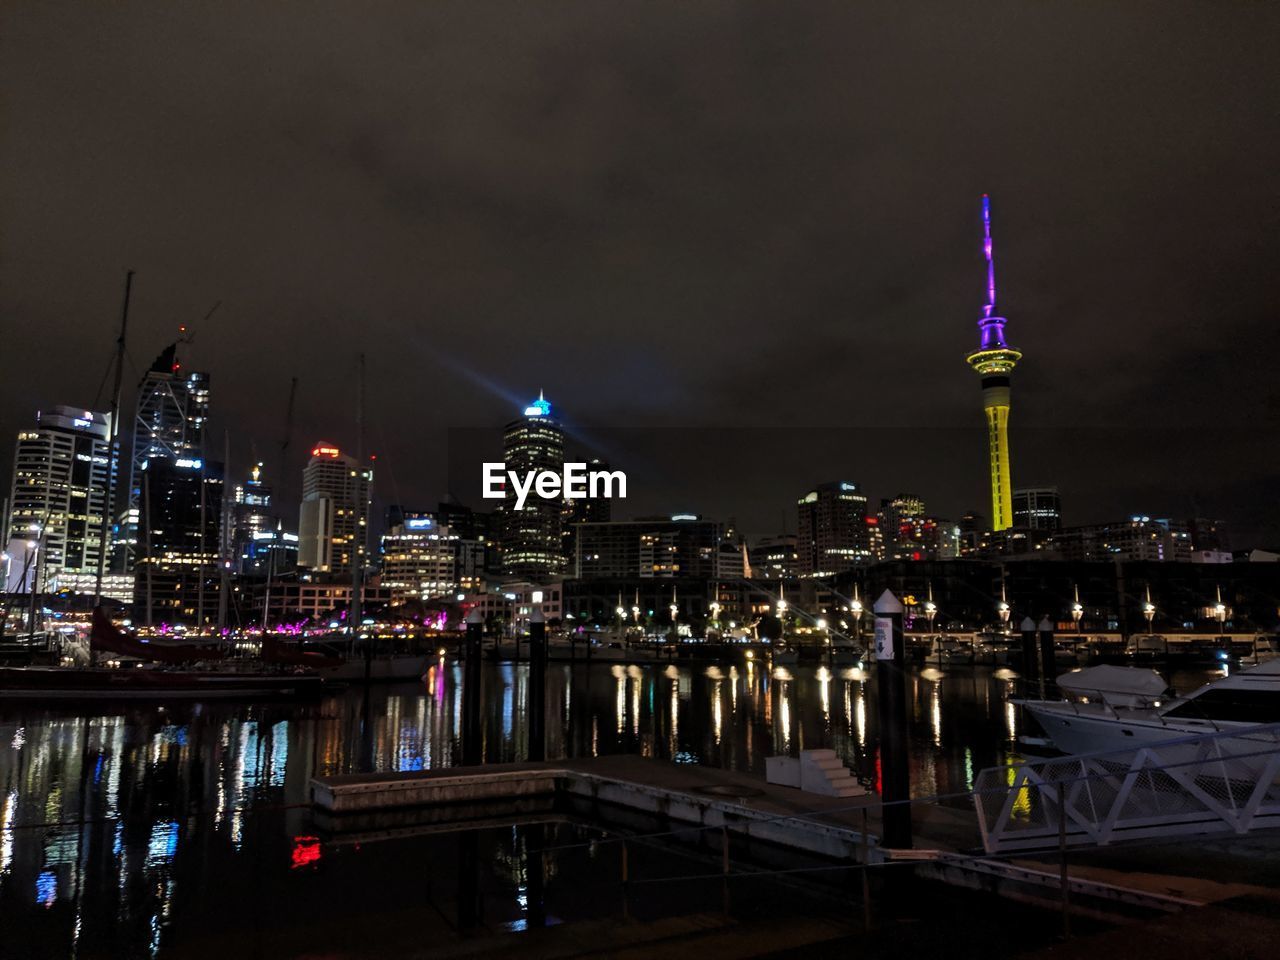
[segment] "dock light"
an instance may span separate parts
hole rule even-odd
[[[826,620],[820,617],[816,622],[817,630],[824,631],[828,629],[828,624]]]
[[[625,610],[622,606],[618,606],[615,611],[616,615],[621,618],[625,616]]]
[[[788,608],[788,602],[784,599],[778,599],[776,606],[777,615],[780,617],[784,614]]]
[[[754,652],[749,649],[746,653],[746,660],[754,660]]]

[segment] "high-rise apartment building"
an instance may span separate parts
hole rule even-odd
[[[303,476],[303,493],[299,523],[299,567],[317,574],[352,575],[354,562],[366,563],[370,497],[373,479],[372,467],[359,465],[356,459],[345,455],[333,444],[322,442],[314,447]]]
[[[818,485],[798,500],[797,548],[801,575],[810,577],[827,576],[849,570],[872,561],[873,557],[867,525],[866,498],[855,482],[834,481]]]
[[[9,590],[54,590],[92,591],[99,570],[103,530],[116,480],[116,466],[111,455],[109,415],[58,405],[51,411],[37,413],[35,426],[18,433],[9,503],[6,585]]]

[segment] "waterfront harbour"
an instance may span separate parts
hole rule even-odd
[[[1060,0],[966,6],[646,0],[183,4],[9,2],[0,23],[0,328],[0,960],[482,960],[488,958],[1272,960],[1280,937],[1280,437],[1277,189],[1280,5],[1183,3],[1170,10]]]
[[[318,818],[311,805],[312,778],[451,768],[461,760],[462,664],[441,659],[432,664],[423,683],[347,689],[307,703],[194,703],[103,708],[9,703],[0,708],[0,839],[0,918],[8,956],[199,956],[271,947],[272,955],[301,956],[323,947],[331,956],[362,956],[369,937],[387,935],[412,955],[467,937],[517,930],[550,917],[569,926],[617,913],[616,851],[590,855],[578,842],[663,829],[661,820],[606,825],[562,810],[533,811],[546,834],[530,840],[528,815],[505,810],[441,831],[368,823],[354,839]],[[643,757],[659,781],[668,765],[730,772],[762,786],[765,757],[831,747],[875,796],[879,763],[875,685],[863,668],[773,667],[746,661],[722,665],[554,664],[547,671],[547,758]],[[977,830],[969,795],[978,770],[1019,759],[1023,717],[1011,701],[1019,682],[1009,669],[928,666],[912,671],[907,683],[912,796],[950,810],[934,817],[953,844]],[[672,877],[668,882],[636,885],[630,911],[652,919],[722,912],[719,887],[706,903],[695,880],[709,855],[698,844],[672,839],[633,847],[635,877]],[[528,753],[529,663],[484,665],[483,759],[490,765],[523,761]],[[738,912],[771,902],[787,923],[813,912],[835,923],[859,889],[849,878],[817,895],[779,875],[732,892]],[[532,902],[525,881],[529,845],[567,848],[549,856],[543,906]],[[959,915],[967,894],[936,885],[920,895],[942,912]],[[460,863],[474,864],[479,892],[470,916],[457,891]],[[1171,678],[1184,691],[1205,679],[1199,672]],[[774,870],[793,862],[775,851],[764,859]],[[824,936],[842,935],[840,926],[819,926]]]

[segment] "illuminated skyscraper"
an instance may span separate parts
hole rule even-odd
[[[314,573],[351,575],[354,557],[366,558],[370,494],[373,478],[372,468],[359,466],[355,458],[343,455],[337,446],[322,442],[313,447],[311,458],[304,470],[303,493],[299,524],[299,548],[298,565]]]
[[[195,458],[154,457],[143,461],[139,482],[142,489],[139,534],[136,561],[135,609],[144,623],[157,626],[163,623],[207,625],[216,613],[218,604],[221,509],[223,485],[223,464]]]
[[[997,532],[1013,526],[1013,517],[1010,456],[1007,426],[1010,408],[1010,376],[1022,354],[1007,343],[1004,334],[1005,319],[996,314],[996,296],[989,196],[983,195],[984,252],[987,264],[987,295],[982,317],[979,321],[980,343],[979,348],[967,355],[967,363],[982,377],[983,404],[988,426],[988,445],[992,498],[992,526]]]
[[[535,495],[529,496],[522,509],[516,510],[516,492],[508,486],[505,498],[499,509],[501,568],[505,575],[534,580],[543,579],[563,572],[565,565],[563,554],[563,503],[559,500],[548,500]],[[560,424],[551,415],[551,406],[540,391],[539,398],[525,408],[522,417],[509,423],[504,430],[504,458],[507,470],[523,476],[530,471],[562,471],[564,461],[564,435]]]
[[[871,561],[873,556],[866,520],[867,499],[855,482],[834,481],[820,484],[798,500],[797,547],[800,575],[810,577],[830,576]]]
[[[204,460],[204,431],[209,409],[209,375],[201,372],[184,372],[177,356],[178,343],[171,344],[157,357],[139,385],[132,437],[130,476],[126,508],[117,536],[118,562],[131,571],[137,558],[137,541],[142,494],[141,483],[142,472],[152,459],[187,460]]]
[[[61,406],[37,414],[36,426],[18,433],[9,506],[9,528],[6,532],[10,590],[27,590],[34,582],[37,592],[53,589],[92,590],[99,564],[103,520],[115,481],[116,466],[110,455],[109,414]]]

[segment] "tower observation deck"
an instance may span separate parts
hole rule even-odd
[[[1011,401],[1011,373],[1023,354],[1006,343],[1004,332],[1006,319],[996,314],[996,294],[989,197],[983,194],[982,207],[984,234],[984,250],[987,266],[987,294],[982,317],[978,322],[980,341],[978,348],[967,355],[966,361],[981,377],[984,410],[987,420],[993,530],[998,531],[1012,527],[1013,521],[1010,452],[1007,428]]]

